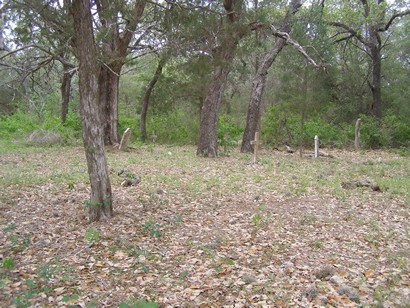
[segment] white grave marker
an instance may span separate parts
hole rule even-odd
[[[122,137],[121,142],[119,146],[119,150],[123,150],[127,149],[129,140],[131,133],[131,129],[129,128],[127,128],[124,133]]]
[[[319,139],[318,135],[315,135],[314,140],[314,144],[315,148],[314,153],[314,157],[317,158],[319,157]]]
[[[259,149],[261,142],[259,139],[259,132],[255,132],[255,138],[252,142],[251,140],[251,145],[255,146],[254,147],[254,150],[253,163],[256,163],[257,161],[257,157]]]

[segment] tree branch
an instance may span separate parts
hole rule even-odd
[[[346,25],[340,22],[328,22],[329,25],[341,28],[345,30],[353,36],[357,38],[362,44],[367,45],[366,41],[363,38],[358,32]]]
[[[297,42],[290,38],[289,34],[285,32],[282,32],[278,31],[272,26],[271,28],[273,32],[273,35],[282,39],[286,41],[287,44],[291,45],[303,55],[310,64],[317,68],[322,68],[325,66],[321,64],[317,64],[309,55],[305,50],[303,46],[302,46]]]
[[[400,18],[407,15],[410,15],[410,9],[403,12],[394,14],[393,14],[390,19],[386,24],[385,26],[377,30],[380,32],[384,32],[387,31],[392,24],[393,22],[396,18]]]

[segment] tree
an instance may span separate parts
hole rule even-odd
[[[88,207],[90,221],[97,221],[103,218],[107,219],[111,218],[113,214],[112,197],[111,187],[104,147],[104,137],[101,112],[99,105],[99,80],[101,67],[98,62],[98,56],[93,29],[93,23],[90,4],[90,0],[73,0],[71,9],[71,13],[74,23],[75,35],[73,43],[79,62],[79,81],[81,114],[81,118],[83,133],[83,139],[87,162],[88,170],[91,186],[91,192],[90,201],[86,203]]]
[[[218,140],[217,136],[219,111],[227,78],[233,61],[235,56],[235,51],[240,40],[247,33],[248,27],[237,22],[243,12],[244,3],[240,0],[224,0],[223,3],[226,14],[226,19],[222,24],[217,39],[218,43],[213,50],[212,56],[213,62],[213,68],[201,112],[199,139],[197,147],[197,155],[209,157],[216,157],[218,153]]]
[[[140,120],[140,125],[141,141],[146,141],[147,138],[146,121],[148,109],[150,97],[153,90],[158,80],[162,73],[163,68],[165,64],[166,60],[165,56],[160,59],[159,60],[156,70],[152,78],[149,82],[145,90],[145,92],[142,101],[142,106]]]
[[[266,84],[266,80],[269,68],[271,67],[277,56],[285,46],[287,42],[286,38],[276,37],[275,43],[272,49],[263,56],[261,61],[258,61],[256,72],[252,82],[252,88],[248,106],[247,119],[241,147],[241,152],[253,152],[253,146],[251,143],[255,135],[260,118],[260,113],[262,102],[262,98],[264,90]],[[280,31],[284,33],[290,33],[292,25],[292,16],[297,12],[301,5],[300,0],[292,0],[289,6]]]
[[[98,14],[99,26],[99,32],[102,37],[100,44],[100,49],[101,68],[99,78],[99,98],[102,110],[105,144],[117,145],[119,141],[118,128],[118,100],[119,80],[122,68],[125,63],[127,55],[131,52],[129,46],[145,9],[146,0],[138,0],[133,4],[123,0],[114,1],[102,0],[96,0],[96,10]]]
[[[348,1],[344,1],[342,5],[346,6],[338,11],[342,16],[335,21],[329,21],[329,24],[337,28],[338,32],[335,35],[335,43],[347,42],[360,49],[367,54],[370,60],[368,85],[372,94],[372,104],[371,109],[373,114],[380,119],[382,115],[382,61],[383,55],[382,50],[386,45],[388,38],[383,39],[383,34],[387,33],[395,20],[399,18],[410,14],[410,9],[399,12],[396,11],[390,12],[388,5],[384,0],[378,0],[374,1],[366,0],[361,0],[353,4],[353,9],[351,8],[352,4]],[[362,13],[360,14],[356,4],[361,6]],[[330,17],[334,19],[335,15]]]

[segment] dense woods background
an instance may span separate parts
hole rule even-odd
[[[285,1],[252,1],[128,1],[95,1],[93,7],[94,33],[99,65],[106,75],[100,83],[99,104],[107,100],[104,119],[105,142],[115,144],[126,127],[131,127],[135,140],[149,140],[156,134],[157,142],[176,143],[198,143],[201,123],[201,110],[209,100],[217,100],[217,140],[219,145],[235,145],[242,141],[252,89],[260,65],[280,39],[274,32],[283,28],[285,17],[292,4]],[[257,125],[265,142],[277,146],[284,144],[298,145],[303,131],[302,141],[309,146],[314,135],[318,134],[324,146],[351,147],[354,139],[354,124],[358,116],[362,118],[363,147],[408,147],[410,138],[410,105],[408,101],[410,73],[409,2],[364,1],[293,1],[292,23],[286,31],[321,68],[313,67],[293,45],[286,43],[266,71],[266,85],[261,94],[260,121]],[[3,138],[26,136],[39,129],[63,143],[71,143],[81,137],[78,66],[70,1],[1,1],[1,87],[1,134]]]

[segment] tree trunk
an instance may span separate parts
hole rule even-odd
[[[260,64],[252,83],[252,88],[248,108],[247,118],[241,148],[241,152],[254,152],[253,146],[251,143],[255,134],[260,118],[260,113],[262,102],[262,98],[264,91],[269,67],[270,68],[277,56],[286,44],[285,40],[277,38],[274,48],[268,53],[265,56]]]
[[[381,87],[382,89],[381,80],[381,55],[380,51],[379,46],[375,45],[370,45],[370,51],[372,62],[372,83],[371,88],[373,101],[372,106],[372,111],[374,115],[380,120],[382,116],[382,108]]]
[[[111,218],[113,214],[111,187],[104,147],[103,129],[101,119],[101,112],[99,106],[99,92],[98,83],[100,68],[97,59],[97,52],[94,40],[92,19],[89,0],[73,0],[72,7],[72,14],[74,22],[75,34],[75,46],[77,50],[77,56],[79,60],[79,82],[80,94],[81,116],[83,134],[83,140],[86,156],[88,171],[91,187],[90,201],[86,203],[88,209],[89,221],[97,221],[103,218]]]
[[[146,123],[146,119],[148,110],[149,102],[150,97],[155,85],[157,82],[162,73],[162,70],[166,60],[164,58],[159,61],[159,62],[156,70],[145,91],[145,93],[142,102],[142,107],[140,121],[140,125],[141,141],[145,142],[147,138]]]
[[[109,67],[105,64],[101,65],[99,80],[99,100],[100,106],[102,113],[102,117],[104,133],[104,141],[105,145],[115,145],[119,144],[118,125],[118,103],[119,81],[122,65],[117,65],[114,67]]]
[[[71,81],[74,74],[74,73],[69,71],[70,67],[66,65],[63,65],[64,72],[63,73],[61,85],[60,90],[62,102],[61,100],[61,122],[63,125],[66,121],[66,118],[68,113],[70,97],[71,97]]]
[[[244,28],[240,25],[234,25],[236,17],[242,8],[243,0],[224,0],[223,3],[228,16],[221,35],[221,44],[215,48],[214,55],[214,67],[208,87],[206,95],[201,111],[199,139],[197,150],[197,155],[208,157],[216,157],[218,154],[218,121],[219,111],[224,92],[226,82],[235,54],[236,49],[239,42],[246,32]]]
[[[278,55],[286,44],[285,40],[281,38],[276,38],[275,44],[271,51],[265,54],[262,61],[258,66],[255,77],[253,78],[252,87],[248,108],[247,118],[241,148],[241,152],[254,152],[252,141],[258,126],[261,114],[262,99],[266,82],[268,71]],[[288,33],[291,31],[291,21],[292,17],[297,11],[301,5],[299,0],[293,0],[290,4],[282,26],[280,31]]]
[[[130,49],[128,48],[145,9],[146,0],[134,0],[133,12],[126,18],[127,28],[121,31],[118,22],[118,16],[122,14],[121,10],[117,11],[122,6],[116,6],[113,1],[95,1],[96,5],[96,12],[100,21],[105,34],[101,50],[102,59],[105,61],[101,66],[101,71],[99,79],[100,93],[99,91],[100,106],[102,113],[102,120],[104,124],[104,141],[106,145],[116,145],[119,143],[118,124],[118,98],[119,80],[122,67],[124,65],[126,57],[129,53]]]
[[[230,70],[226,67],[219,67],[214,70],[207,94],[204,101],[201,112],[200,131],[199,141],[197,149],[197,155],[208,157],[216,157],[218,154],[217,132],[218,134],[218,117],[226,80]]]

